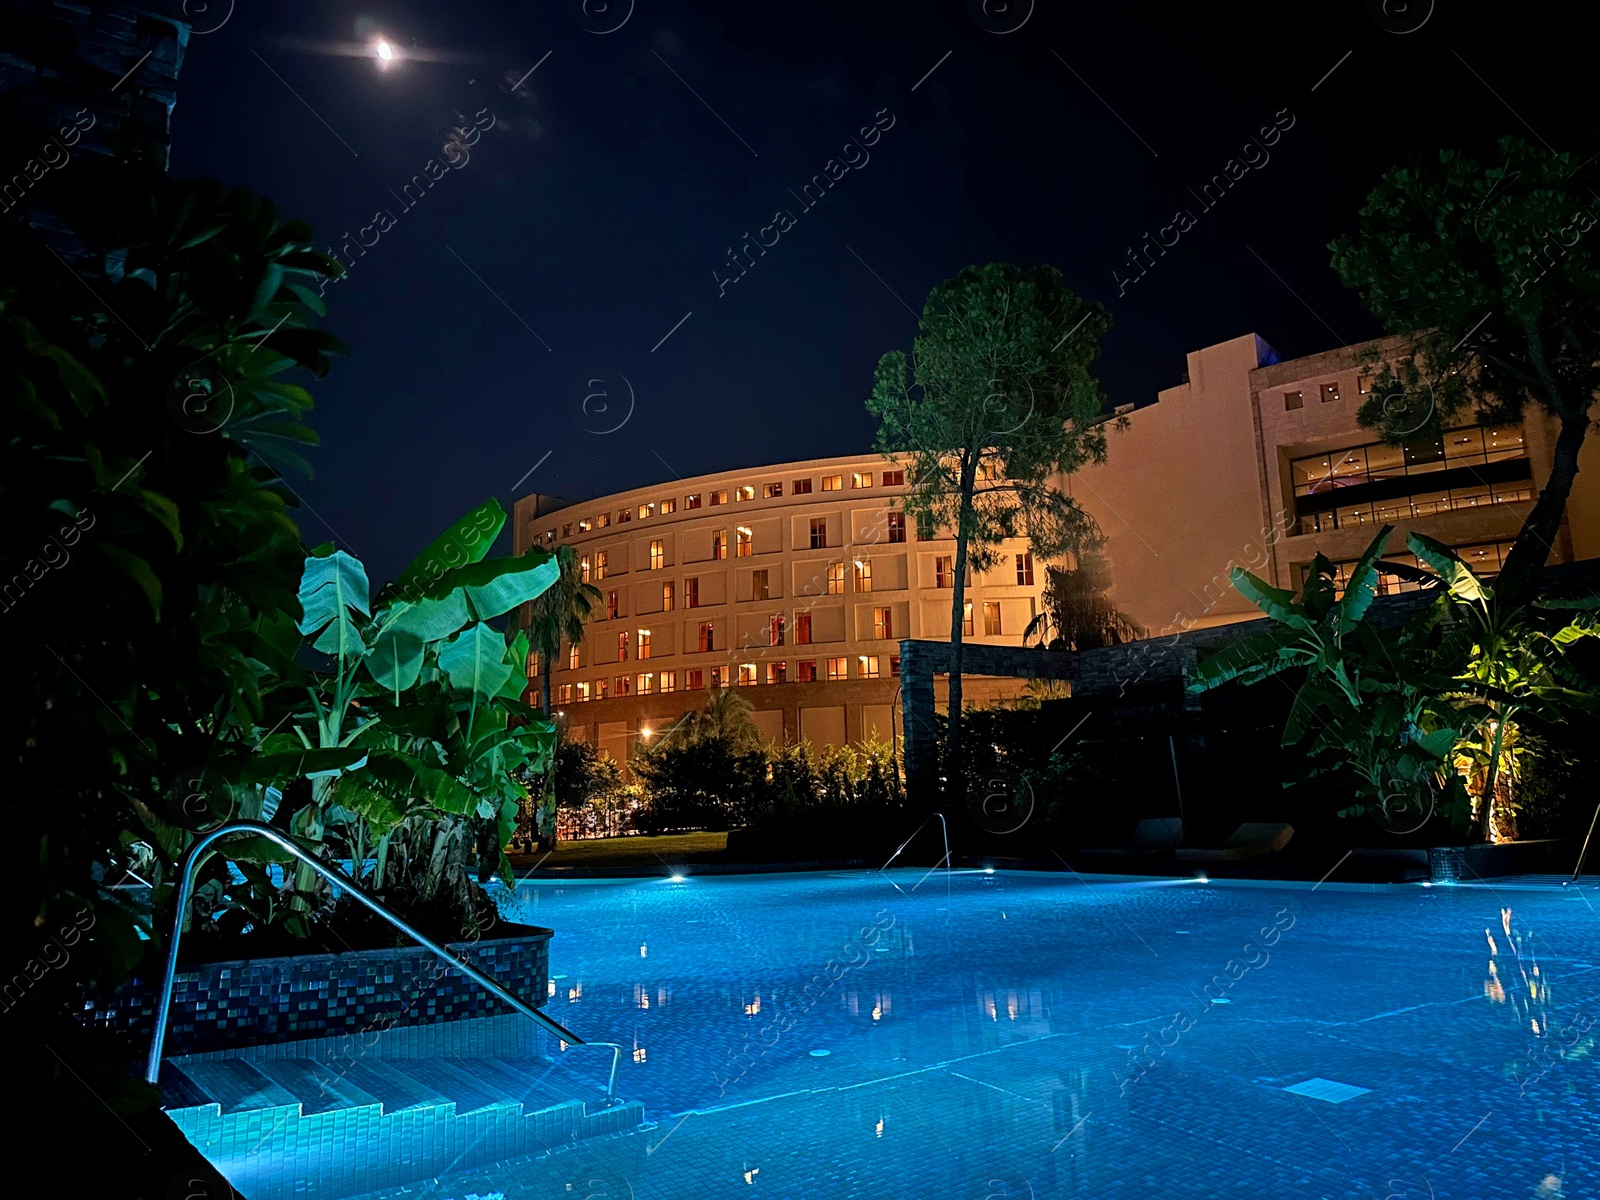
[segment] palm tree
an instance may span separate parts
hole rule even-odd
[[[1049,568],[1042,610],[1028,625],[1023,637],[1039,636],[1041,646],[1059,649],[1083,650],[1116,645],[1137,639],[1147,632],[1138,623],[1118,610],[1106,593],[1110,583],[1109,564],[1102,553],[1087,549],[1079,555],[1077,569]]]
[[[587,622],[602,599],[600,591],[583,579],[577,552],[565,544],[556,546],[555,555],[559,568],[558,580],[528,605],[527,630],[531,648],[539,657],[540,693],[540,708],[548,716],[552,711],[552,668],[564,640],[574,647],[583,640]]]
[[[753,717],[754,709],[751,702],[730,687],[713,690],[704,709],[692,714],[682,727],[690,740],[721,738],[737,751],[756,749],[760,742],[761,732]]]

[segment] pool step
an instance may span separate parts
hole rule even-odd
[[[624,1102],[607,1108],[572,1097],[572,1088],[548,1079],[552,1065],[546,1060],[444,1057],[404,1059],[368,1056],[342,1060],[221,1058],[208,1061],[173,1059],[164,1065],[161,1088],[168,1114],[193,1144],[244,1194],[255,1200],[351,1196],[517,1156],[548,1152],[589,1138],[636,1129],[645,1124],[642,1105]]]

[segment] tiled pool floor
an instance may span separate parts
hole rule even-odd
[[[800,876],[524,886],[518,915],[554,927],[552,1015],[586,1036],[619,1040],[627,1050],[618,1091],[644,1103],[654,1127],[381,1194],[383,1200],[566,1197],[1028,1197],[1364,1200],[1594,1200],[1600,1196],[1600,1046],[1600,891],[1531,880],[1503,885],[1345,891],[1149,882],[1110,883],[1016,874],[933,876],[898,871],[889,877]],[[843,950],[877,919],[880,936]],[[1309,1096],[1284,1090],[1317,1079]]]

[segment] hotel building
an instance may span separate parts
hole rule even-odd
[[[516,550],[570,544],[602,600],[579,645],[563,647],[551,679],[554,704],[574,736],[593,742],[624,764],[638,739],[657,735],[688,711],[702,708],[712,687],[744,687],[765,737],[824,745],[897,737],[899,646],[902,639],[949,639],[955,543],[946,537],[923,538],[896,503],[905,491],[904,470],[876,453],[722,472],[574,503],[536,493],[517,501],[514,517]],[[1021,539],[1005,545],[994,569],[969,574],[964,635],[969,641],[1017,646],[1038,608],[1046,574]],[[964,693],[976,702],[1017,693],[1022,681],[972,679]]]
[[[575,503],[535,494],[515,505],[515,549],[570,543],[603,599],[583,642],[556,661],[552,693],[571,730],[626,763],[630,747],[705,703],[707,688],[745,686],[766,737],[829,744],[899,737],[897,701],[900,640],[949,638],[954,541],[921,539],[892,502],[905,491],[902,470],[878,455],[864,455],[724,472]],[[1387,556],[1403,561],[1405,534],[1414,529],[1447,544],[1485,572],[1496,571],[1549,473],[1556,425],[1532,405],[1519,423],[1490,428],[1468,425],[1391,448],[1356,423],[1356,411],[1370,394],[1369,343],[1284,362],[1261,338],[1247,335],[1188,354],[1185,379],[1144,406],[1118,409],[1126,424],[1110,433],[1108,462],[1062,478],[1061,485],[1097,520],[1107,540],[1115,604],[1154,635],[1255,618],[1261,614],[1228,583],[1229,567],[1241,565],[1279,587],[1297,589],[1317,552],[1347,570],[1383,523],[1396,525]],[[970,579],[965,635],[970,641],[1016,646],[1039,607],[1047,573],[1021,540],[1006,546],[998,566]],[[1551,562],[1600,557],[1600,437],[1589,438]],[[1021,681],[967,678],[963,694],[977,703],[1017,693]],[[1409,587],[1386,575],[1384,590]]]

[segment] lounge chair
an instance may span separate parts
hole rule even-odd
[[[1177,860],[1191,862],[1214,862],[1235,861],[1273,854],[1283,849],[1293,835],[1293,827],[1284,823],[1243,823],[1220,845],[1179,849],[1176,853]]]
[[[1079,852],[1086,857],[1130,858],[1162,853],[1173,849],[1181,843],[1183,836],[1183,821],[1178,818],[1140,819],[1125,846],[1114,848],[1099,848],[1085,849]]]

